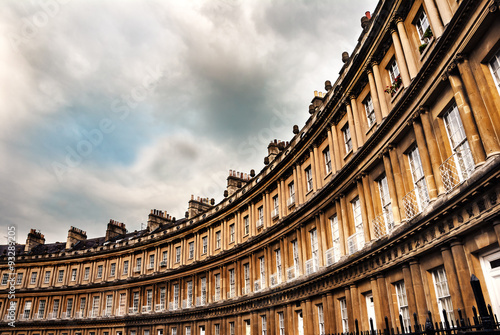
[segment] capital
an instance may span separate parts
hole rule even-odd
[[[429,112],[429,107],[427,106],[422,105],[422,107],[421,105],[418,109],[418,113],[421,114],[425,114]]]

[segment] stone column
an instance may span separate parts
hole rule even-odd
[[[357,106],[356,98],[354,95],[350,95],[350,102],[353,115],[353,118],[356,131],[356,136],[358,147],[361,147],[364,143],[360,120],[359,112]]]
[[[311,335],[315,333],[313,331],[314,327],[313,320],[312,315],[313,317],[313,312],[311,300],[312,299],[308,298],[305,301],[305,314],[303,310],[304,331],[304,335]]]
[[[376,277],[372,277],[371,276],[370,281],[372,292],[374,298],[375,310],[378,311],[382,311],[382,306],[385,302],[381,296],[379,290],[377,282]],[[374,320],[374,324],[375,324],[377,329],[384,329],[385,325],[384,319],[385,315],[381,315],[384,313],[378,312],[380,313],[375,313],[376,320]]]
[[[358,290],[356,285],[355,284],[351,284],[349,288],[350,288],[351,299],[352,309],[353,323],[353,327],[354,327],[355,321],[356,320],[358,320],[358,324],[361,329],[362,327],[361,312],[360,308],[360,304]],[[355,328],[351,328],[353,329],[354,332]]]
[[[340,199],[342,216],[342,224],[344,236],[343,236],[345,252],[344,254],[348,254],[347,245],[347,240],[351,233],[350,232],[349,226],[350,226],[349,222],[349,218],[347,212],[347,201],[345,195],[341,195]]]
[[[441,158],[439,150],[437,145],[437,141],[432,129],[430,115],[427,107],[421,107],[419,111],[424,133],[429,150],[430,160],[438,192],[438,194],[443,194],[445,191],[443,183],[441,177],[440,166],[441,162]]]
[[[365,173],[361,173],[363,185],[364,193],[364,198],[366,202],[367,215],[368,219],[368,224],[370,224],[374,219],[374,211],[373,204],[372,200],[373,198],[370,185],[369,176]]]
[[[495,133],[494,128],[483,100],[482,99],[481,94],[476,83],[467,57],[461,54],[457,59],[458,66],[470,103],[478,129],[487,157],[500,153],[500,145]]]
[[[341,255],[345,255],[346,253],[345,243],[346,241],[346,237],[344,229],[344,220],[341,207],[340,200],[339,198],[335,198],[334,201],[336,209],[337,216],[338,222],[340,246],[340,251]]]
[[[285,184],[285,181],[282,177],[279,182],[279,183],[281,186],[281,190],[278,196],[279,197],[280,207],[280,218],[281,218],[287,215],[287,188]]]
[[[394,175],[389,156],[389,150],[385,150],[382,156],[387,180],[391,199],[391,207],[394,221],[397,226],[401,221],[399,201]]]
[[[415,59],[413,55],[412,48],[405,29],[402,17],[397,17],[395,21],[401,42],[404,53],[405,58],[408,68],[409,74],[412,79],[419,73],[417,68]]]
[[[443,25],[447,25],[450,21],[453,15],[450,7],[447,1],[448,0],[436,0],[436,3],[439,10],[439,13],[442,19]]]
[[[334,148],[333,139],[331,129],[329,126],[327,129],[328,142],[329,146],[329,151],[331,159],[332,173],[332,174],[336,172],[337,170],[337,165],[335,153]]]
[[[374,76],[371,68],[367,68],[366,71],[369,83],[370,91],[370,95],[372,99],[375,114],[376,118],[377,124],[380,124],[382,121],[382,113],[380,105],[379,97],[376,85]]]
[[[336,323],[335,310],[333,297],[331,292],[326,293],[327,307],[328,308],[324,309],[324,318],[329,320],[328,325],[329,323],[329,328],[326,329],[327,334],[332,334],[338,332]]]
[[[352,111],[350,104],[346,100],[345,104],[347,112],[349,128],[351,136],[352,146],[353,148],[353,152],[357,150],[358,146],[357,140],[357,136],[353,118]]]
[[[460,79],[459,76],[454,73],[453,66],[448,70],[448,74],[442,78],[444,79],[448,78],[454,94],[454,98],[457,105],[464,129],[471,151],[474,161],[476,165],[484,163],[486,156],[473,115]]]
[[[410,85],[411,81],[407,65],[405,59],[404,54],[400,40],[397,31],[391,27],[390,32],[395,50],[395,55],[402,81],[404,87],[408,87]]]
[[[386,100],[384,93],[384,85],[383,85],[378,63],[377,61],[372,60],[371,64],[372,66],[375,82],[381,110],[382,118],[386,118],[389,114],[389,110],[387,105]]]
[[[437,38],[441,36],[443,32],[444,28],[440,18],[439,13],[434,2],[434,0],[424,0],[424,2],[426,9],[426,13],[430,22],[434,37]]]
[[[313,145],[313,149],[311,151],[312,162],[314,163],[312,167],[313,177],[313,190],[314,192],[321,188],[321,176],[319,164],[318,159],[319,153],[318,155],[318,150],[317,145]]]
[[[322,267],[324,266],[326,262],[324,260],[324,251],[328,249],[327,247],[326,236],[325,221],[325,217],[324,219],[325,214],[324,212],[320,210],[316,219],[317,228],[317,232],[319,236],[318,247],[319,266]]]
[[[295,165],[292,170],[293,170],[293,178],[295,190],[295,200],[296,204],[299,204],[300,195],[298,178],[297,167],[296,165]]]
[[[432,168],[425,138],[423,131],[422,126],[419,121],[414,117],[412,121],[419,153],[426,182],[430,199],[435,199],[437,196],[437,190],[435,181],[432,172]]]
[[[390,297],[387,292],[387,290],[385,278],[383,274],[378,274],[377,277],[377,282],[381,299],[381,301],[391,301]],[[381,304],[382,306],[381,311],[383,315],[388,317],[389,323],[389,327],[392,327],[392,320],[390,316],[390,311],[389,304],[387,303],[383,303]]]
[[[266,314],[267,314],[267,334],[272,335],[276,334],[275,330],[276,326],[275,325],[275,312],[274,307],[270,307],[270,308]]]
[[[268,190],[265,192],[264,205],[264,228],[270,227],[272,225],[271,214],[271,197]]]
[[[287,329],[289,333],[294,333],[293,322],[294,317],[291,304],[289,302],[286,306],[285,323],[286,321],[286,331]]]
[[[494,220],[492,224],[494,228],[495,233],[497,238],[497,241],[500,245],[500,220],[496,219],[498,220]]]
[[[363,185],[361,179],[362,178],[360,178],[356,180],[357,189],[360,202],[361,211],[363,223],[363,227],[365,243],[367,243],[371,240],[370,235],[370,229],[369,227],[367,214],[366,207],[366,200],[364,194]]]
[[[471,272],[470,272],[465,253],[463,243],[457,239],[453,239],[450,244],[454,262],[461,291],[465,307],[465,311],[470,310],[472,306],[476,304],[474,296],[471,287],[470,282]]]
[[[296,186],[297,187],[297,191],[299,191],[299,195],[297,204],[302,204],[304,201],[304,197],[305,191],[303,187],[302,176],[302,169],[300,165],[296,165],[297,174],[297,178],[298,182]]]
[[[418,314],[417,307],[415,298],[415,294],[413,284],[412,276],[408,263],[407,265],[406,263],[402,265],[402,270],[404,281],[407,298],[410,316],[413,316],[413,313],[417,313],[418,316]],[[413,317],[411,323],[413,324],[414,322]]]
[[[343,289],[345,290],[346,306],[348,317],[348,325],[350,332],[355,331],[355,326],[354,319],[355,319],[354,315],[350,289],[348,285]]]
[[[463,301],[460,284],[458,278],[454,263],[454,260],[449,246],[442,246],[441,249],[441,253],[446,274],[449,289],[455,314],[455,315],[459,315],[457,311],[459,309],[463,311],[465,306]]]
[[[334,151],[333,151],[335,159],[336,172],[342,168],[342,161],[340,153],[341,153],[340,148],[336,126],[335,124],[331,124],[332,139],[334,147]]]

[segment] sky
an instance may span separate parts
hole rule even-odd
[[[269,142],[275,139],[287,141],[293,137],[292,128],[295,123],[301,128],[309,116],[308,107],[316,90],[324,91],[324,80],[335,81],[342,66],[341,55],[344,50],[351,53],[361,32],[360,17],[376,8],[377,0],[197,0],[91,1],[75,0],[6,0],[0,6],[0,238],[4,239],[9,226],[16,226],[18,243],[24,243],[30,228],[40,229],[48,243],[65,240],[71,225],[87,231],[88,238],[103,236],[110,218],[125,223],[129,231],[139,230],[152,209],[166,210],[172,217],[183,218],[191,195],[222,200],[229,169],[244,172],[261,171]]]

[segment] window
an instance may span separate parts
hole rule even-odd
[[[44,283],[49,283],[50,281],[51,271],[46,271],[45,274],[44,279]],[[32,284],[33,282],[33,274],[32,276]],[[35,278],[36,280],[36,275]]]
[[[103,269],[103,265],[99,265],[97,269],[97,278],[102,278]]]
[[[325,174],[329,174],[332,170],[331,158],[330,153],[329,147],[328,147],[323,151],[323,155],[325,164]]]
[[[22,285],[23,275],[23,273],[19,273],[18,272],[17,277],[16,285]]]
[[[30,315],[32,302],[30,301],[26,301],[25,304],[23,314],[23,318],[25,319],[29,319]]]
[[[112,306],[113,296],[111,295],[107,295],[106,298],[106,304],[105,311],[105,315],[110,316],[112,312]]]
[[[387,177],[385,175],[377,181],[381,201],[382,209],[382,214],[384,225],[380,226],[376,225],[375,227],[375,232],[378,237],[385,235],[389,233],[393,230],[394,226],[394,221],[392,211],[391,198],[389,192]]]
[[[265,272],[265,259],[264,257],[260,257],[259,259],[260,269],[260,289],[266,288],[265,287],[265,275],[266,277]]]
[[[188,244],[188,248],[189,252],[188,257],[189,259],[193,259],[194,257],[194,242],[189,242]]]
[[[289,197],[287,204],[289,206],[293,206],[291,205],[295,204],[295,191],[294,182],[292,182],[288,185],[288,189]]]
[[[8,278],[8,274],[3,274],[2,279],[1,285],[7,285]]]
[[[244,279],[245,283],[244,284],[244,294],[250,293],[251,288],[250,287],[250,274],[249,263],[245,263],[247,264],[244,264]]]
[[[142,258],[138,258],[137,257],[136,262],[135,272],[139,272],[141,271],[142,263]]]
[[[373,103],[371,96],[372,95],[368,95],[363,102],[363,103],[367,117],[368,127],[371,127],[376,121],[375,113]]]
[[[257,210],[258,211],[257,216],[258,216],[257,225],[256,223],[257,228],[263,226],[264,221],[263,206],[259,206]]]
[[[93,297],[92,310],[92,316],[98,316],[99,310],[100,297],[99,296],[95,296]]]
[[[430,27],[426,13],[422,10],[416,22],[416,26],[419,37],[422,44],[427,43],[428,43],[428,39],[430,31]],[[429,32],[426,31],[429,29]]]
[[[349,253],[351,254],[359,250],[363,247],[364,243],[364,235],[362,215],[361,210],[361,206],[359,197],[357,197],[351,201],[352,209],[354,218],[355,228],[356,233],[348,238],[348,243]]]
[[[281,251],[280,249],[276,249],[275,252],[276,268],[277,284],[280,284],[281,282],[282,263],[281,262]]]
[[[311,250],[311,255],[312,255],[311,259],[307,264],[306,262],[307,270],[307,274],[309,274],[317,271],[319,266],[318,244],[317,233],[317,229],[313,229],[309,232],[310,236]]]
[[[325,335],[324,314],[323,316],[323,306],[324,305],[320,304],[318,306],[317,304],[317,309],[319,328],[319,334],[321,335]]]
[[[329,221],[330,221],[331,232],[332,236],[332,249],[328,255],[327,253],[327,265],[330,265],[336,262],[340,259],[340,237],[338,219],[337,215],[335,214],[334,216],[330,217]]]
[[[349,332],[348,319],[347,308],[346,303],[346,299],[344,298],[339,300],[341,315],[342,324],[342,328],[344,333]]]
[[[244,220],[244,234],[247,235],[249,234],[249,216],[245,216],[243,220]]]
[[[153,255],[149,255],[149,262],[148,269],[153,269],[154,267],[155,260],[155,256],[152,254]]]
[[[311,166],[310,166],[305,169],[306,178],[307,186],[306,184],[307,192],[308,192],[312,190],[313,188],[313,182]]]
[[[167,251],[163,251],[162,254],[162,261],[166,263],[168,259],[168,253]]]
[[[45,311],[45,307],[46,301],[44,300],[40,300],[38,310],[38,318],[40,319],[44,318]]]
[[[410,316],[407,298],[404,281],[401,281],[394,284],[395,288],[397,297],[399,312],[399,313],[402,317],[403,321],[403,324],[406,330],[410,325]]]
[[[447,160],[441,167],[441,173],[446,190],[449,191],[461,182],[469,178],[475,167],[474,161],[471,152],[457,106],[454,103],[447,112],[443,116],[443,118],[450,145],[452,149],[452,158]]]
[[[285,335],[285,328],[284,317],[284,313],[282,312],[278,312],[279,326],[279,335]]]
[[[229,322],[229,334],[231,335],[235,335],[235,323],[233,322]]]
[[[160,290],[160,308],[162,311],[165,307],[166,292],[166,288],[165,287],[161,287]]]
[[[63,282],[64,276],[64,270],[59,270],[58,275],[58,281],[59,283]]]
[[[490,70],[492,74],[495,83],[500,94],[500,49],[493,57],[490,61],[489,64]]]
[[[146,292],[146,309],[147,311],[151,311],[152,307],[152,290],[150,289],[149,288]]]
[[[220,274],[216,274],[214,275],[215,281],[215,290],[214,301],[219,301],[221,297],[220,276]]]
[[[397,63],[395,59],[393,59],[388,68],[389,76],[390,74],[391,83],[394,84],[398,81],[398,78],[400,78],[400,74],[399,69]],[[397,91],[397,88],[396,89]]]
[[[72,311],[73,302],[73,298],[69,298],[67,299],[66,312],[66,317],[71,317]]]
[[[126,308],[126,293],[120,293],[119,302],[119,310],[118,312],[120,316],[125,314]]]
[[[221,231],[217,231],[216,234],[216,249],[222,248],[221,247]]]
[[[202,253],[205,254],[207,253],[208,249],[208,240],[207,236],[204,236],[202,239]]]
[[[348,154],[353,148],[351,136],[349,126],[347,123],[342,129],[342,131],[344,139],[346,154]]]
[[[132,300],[133,306],[132,304],[133,309],[132,309],[134,313],[138,311],[139,307],[139,292],[133,292],[133,302]]]
[[[267,320],[266,315],[262,315],[261,318],[261,326],[262,330],[261,334],[264,335],[268,334],[267,333]]]
[[[114,277],[116,272],[116,263],[112,263],[111,265],[110,272],[110,277]]]
[[[204,278],[201,278],[201,304],[204,305],[207,303],[207,292],[206,277],[202,277]]]
[[[230,269],[229,272],[229,298],[231,298],[235,297],[236,286],[235,281],[235,271],[234,269]]]
[[[273,218],[279,216],[279,199],[277,195],[272,198],[273,203],[273,207],[272,216]]]
[[[449,320],[455,320],[451,298],[449,291],[446,275],[444,267],[440,267],[433,271],[432,272],[432,276],[433,278],[439,311],[446,310],[447,315]],[[442,313],[440,313],[441,318],[443,318]]]
[[[176,254],[176,263],[180,263],[181,259],[181,247],[179,246],[175,248]]]
[[[52,312],[54,318],[56,318],[59,310],[59,299],[55,299],[53,303],[53,307]]]
[[[173,309],[176,310],[179,308],[179,284],[175,284],[173,285],[174,291],[174,296],[173,305]]]
[[[214,325],[215,335],[220,335],[220,324],[216,324]]]
[[[127,275],[128,273],[129,261],[127,260],[125,261],[124,262],[123,271],[123,275]]]
[[[295,275],[291,278],[294,278],[299,276],[299,259],[298,242],[299,241],[296,240],[292,241],[293,259]]]
[[[191,335],[191,328],[190,326],[186,326],[185,329],[185,335]]]
[[[415,146],[409,151],[408,156],[414,187],[416,200],[417,202],[418,212],[422,211],[429,203],[429,197],[424,173],[417,146]]]
[[[82,317],[84,313],[86,304],[86,297],[85,299],[84,297],[80,299],[80,316]]]
[[[71,277],[71,281],[76,281],[77,273],[77,269],[72,269]]]
[[[229,226],[230,234],[230,242],[234,242],[235,240],[235,226],[236,225],[232,224]]]
[[[174,326],[171,330],[171,335],[177,335],[177,328],[175,327]]]
[[[187,306],[188,308],[192,307],[193,295],[193,283],[192,281],[188,281],[187,284],[187,298],[186,296],[187,302]]]

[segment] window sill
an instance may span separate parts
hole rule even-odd
[[[324,180],[326,180],[328,178],[332,175],[332,170],[331,170],[325,175]]]
[[[368,135],[375,127],[376,129],[377,124],[376,120],[369,128],[366,132],[365,135]]]
[[[305,195],[306,196],[307,196],[312,193],[313,193],[313,189],[308,190]]]
[[[391,98],[391,103],[395,103],[394,102],[396,99],[404,89],[404,87],[402,83],[400,87],[398,90]]]
[[[241,237],[245,238],[249,237],[250,234],[249,233],[244,235]]]
[[[227,244],[234,244],[235,242],[236,241],[231,241]]]
[[[353,149],[351,149],[343,158],[344,162],[353,152]]]
[[[429,52],[429,51],[434,43],[435,39],[433,36],[429,41],[425,49],[424,49],[420,55],[420,61],[424,61],[423,60]]]

